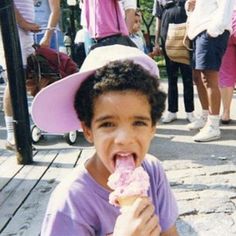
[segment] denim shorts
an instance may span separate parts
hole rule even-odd
[[[196,36],[193,41],[192,65],[193,69],[200,70],[210,70],[219,71],[220,65],[227,46],[227,42],[229,37],[229,31],[226,31],[222,34],[215,38],[209,36],[206,32],[207,31],[203,31],[203,32]]]

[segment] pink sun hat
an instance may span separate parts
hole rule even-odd
[[[81,125],[75,110],[74,107],[74,97],[82,82],[91,75],[98,69],[108,64],[113,61],[119,61],[130,60],[137,64],[141,65],[144,69],[148,70],[150,74],[158,78],[159,76],[159,71],[156,62],[137,48],[120,45],[113,45],[111,46],[98,47],[91,51],[86,58],[79,72],[62,79],[48,86],[40,91],[33,100],[32,107],[32,119],[39,129],[52,133],[64,133],[81,129]]]

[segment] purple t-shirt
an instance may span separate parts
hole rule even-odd
[[[42,228],[41,236],[66,236],[88,236],[92,235],[101,236],[112,234],[116,219],[119,214],[119,208],[112,206],[108,201],[110,192],[95,181],[88,172],[83,164],[80,164],[73,172],[69,179],[67,179],[58,185],[51,196]],[[150,188],[148,194],[155,206],[155,212],[159,217],[161,228],[164,231],[174,225],[178,215],[177,203],[171,190],[163,169],[157,158],[148,155],[145,159],[142,165],[147,172],[150,178]]]

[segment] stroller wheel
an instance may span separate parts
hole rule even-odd
[[[77,140],[78,136],[78,132],[76,131],[72,131],[70,132],[65,134],[65,139],[68,144],[71,145],[75,144],[75,143]]]
[[[32,142],[35,143],[39,142],[42,137],[41,130],[35,125],[33,125],[31,129],[31,132]]]

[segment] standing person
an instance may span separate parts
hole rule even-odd
[[[136,48],[119,45],[98,47],[89,53],[79,73],[57,82],[41,91],[35,99],[32,105],[32,117],[39,128],[49,131],[63,132],[71,130],[76,130],[82,127],[86,139],[95,146],[95,153],[81,163],[71,176],[58,186],[53,193],[48,205],[41,232],[41,236],[74,235],[86,236],[90,235],[137,236],[146,235],[178,236],[175,224],[178,214],[176,202],[161,164],[156,158],[147,154],[152,138],[155,133],[157,122],[164,110],[165,94],[159,89],[159,82],[157,78],[158,72],[155,61]],[[120,208],[109,203],[109,197],[111,189],[108,185],[108,179],[115,170],[119,161],[130,162],[134,168],[138,167],[144,169],[149,177],[150,186],[147,193],[148,197],[140,197],[138,192],[137,199],[127,209],[120,211]],[[125,170],[129,169],[128,164],[123,166]],[[60,92],[67,91],[62,97]]]
[[[35,11],[35,19],[37,24],[39,24],[42,29],[42,31],[36,35],[36,41],[43,47],[50,47],[55,49],[59,49],[58,48],[59,45],[63,45],[63,35],[59,28],[58,23],[60,19],[60,0],[36,0],[34,1]]]
[[[193,83],[192,78],[192,71],[190,66],[188,65],[172,61],[167,55],[165,47],[166,38],[167,38],[168,27],[170,23],[181,23],[186,22],[187,16],[185,11],[184,6],[185,1],[167,0],[155,0],[153,8],[153,15],[156,16],[156,29],[155,46],[152,54],[160,55],[160,50],[159,39],[160,37],[162,52],[163,52],[166,64],[166,68],[168,79],[168,111],[166,115],[163,119],[163,123],[169,123],[177,119],[178,105],[178,74],[180,69],[183,83],[184,104],[186,113],[186,117],[189,122],[193,122],[195,119],[193,112],[194,110]]]
[[[200,0],[187,0],[186,5],[186,9],[189,13],[188,22],[189,22],[188,31],[188,35],[191,40],[193,40],[193,50],[192,63],[194,80],[197,87],[199,97],[202,108],[202,116],[189,125],[189,129],[197,129],[202,128],[199,133],[194,136],[193,140],[197,142],[202,142],[220,139],[221,134],[219,126],[219,122],[220,102],[221,102],[220,93],[218,82],[219,78],[219,72],[221,61],[226,49],[231,27],[231,20],[234,4],[234,0],[214,0],[210,1]]]
[[[136,46],[129,37],[129,33],[132,29],[131,24],[133,25],[135,18],[135,12],[136,4],[135,6],[136,1],[131,1],[125,0],[121,1],[115,0],[83,0],[83,8],[85,20],[85,25],[90,37],[92,38],[94,42],[91,49],[101,46],[116,44],[120,44],[137,47]]]
[[[34,23],[34,9],[33,0],[22,1],[20,0],[14,0],[15,13],[19,36],[21,49],[23,64],[24,67],[26,67],[27,61],[26,62],[27,56],[34,52],[34,50],[32,46],[34,42],[33,41],[33,36],[31,32],[38,32],[40,27]],[[5,146],[8,150],[15,150],[15,142],[13,124],[13,114],[10,95],[8,82],[4,90],[3,104],[4,112],[7,134],[7,138]]]
[[[236,84],[236,7],[235,5],[232,20],[232,30],[228,43],[226,51],[223,57],[222,62],[219,73],[219,79],[220,77],[219,83],[223,108],[223,112],[221,116],[221,123],[224,124],[228,124],[231,122],[230,111],[234,88]]]

